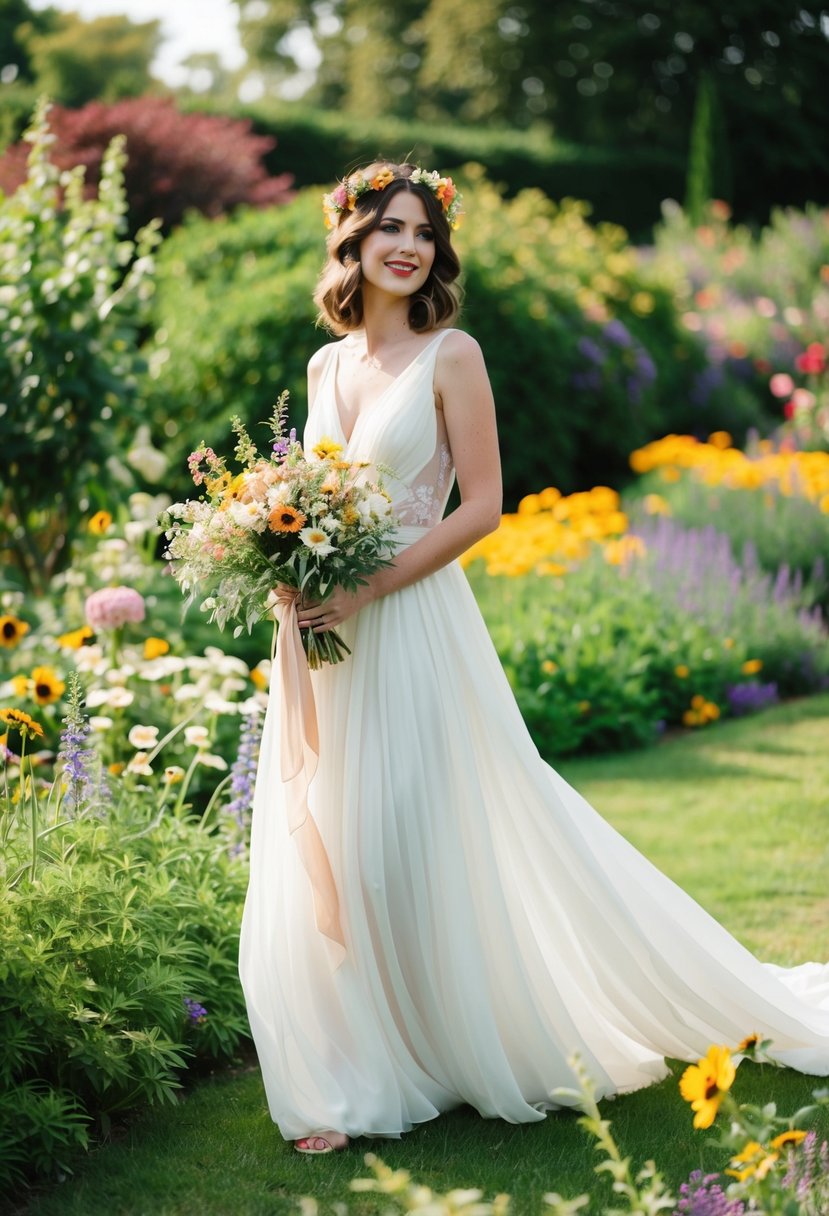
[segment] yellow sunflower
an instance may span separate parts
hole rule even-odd
[[[57,642],[60,647],[68,649],[80,649],[89,640],[95,637],[94,631],[90,626],[85,625],[75,630],[65,633],[61,635],[57,638]]]
[[[93,515],[89,520],[87,526],[89,532],[95,535],[101,535],[107,532],[112,523],[112,516],[110,512],[104,510],[100,510]]]
[[[280,504],[273,509],[268,517],[268,527],[272,532],[293,533],[299,532],[305,524],[306,516],[292,506],[285,504]]]
[[[754,1052],[760,1043],[760,1036],[757,1032],[753,1032],[742,1039],[735,1049],[736,1054],[742,1054]]]
[[[707,1055],[685,1070],[679,1084],[681,1095],[690,1104],[695,1113],[693,1124],[696,1129],[709,1128],[714,1121],[723,1098],[733,1083],[736,1072],[728,1047],[713,1044],[709,1049]]]
[[[170,644],[165,640],[161,638],[151,636],[145,639],[143,654],[145,659],[152,660],[163,655],[168,653],[170,649]]]
[[[2,708],[0,712],[0,721],[4,722],[11,730],[18,731],[26,738],[43,737],[43,728],[24,711],[13,708]]]
[[[17,646],[30,627],[26,622],[10,614],[0,615],[0,646],[11,649]]]
[[[59,677],[52,667],[40,666],[33,670],[31,678],[32,688],[32,694],[38,705],[46,705],[58,700],[65,690],[65,684]]]

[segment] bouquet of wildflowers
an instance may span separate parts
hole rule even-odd
[[[234,456],[242,471],[231,473],[224,459],[202,443],[187,460],[196,485],[205,487],[201,498],[171,505],[164,520],[173,574],[187,597],[185,608],[202,595],[202,607],[221,628],[236,621],[235,635],[272,613],[276,603],[275,586],[283,583],[308,601],[323,601],[338,585],[352,591],[376,570],[391,564],[396,523],[379,471],[373,480],[369,464],[341,460],[342,446],[325,438],[307,455],[292,430],[284,435],[288,393],[281,394],[268,425],[273,433],[272,454],[260,455],[238,417],[231,420],[237,443]],[[325,662],[338,662],[350,651],[335,630],[318,634],[304,629],[301,637],[310,668],[318,668]]]

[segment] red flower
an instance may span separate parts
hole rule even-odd
[[[795,365],[797,370],[805,374],[821,375],[826,366],[826,351],[821,343],[815,342],[809,344],[805,351],[795,358]]]
[[[795,403],[791,400],[790,400],[783,405],[783,414],[786,419],[789,420],[793,418],[796,412],[796,408]]]

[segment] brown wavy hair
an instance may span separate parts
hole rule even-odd
[[[434,235],[435,257],[428,279],[410,301],[409,324],[415,332],[425,332],[453,322],[460,310],[461,292],[456,281],[460,273],[460,263],[450,240],[450,227],[440,202],[428,187],[409,181],[417,166],[406,163],[400,164],[381,160],[353,172],[370,179],[383,170],[392,171],[393,179],[384,190],[368,190],[357,199],[353,210],[341,212],[327,239],[328,255],[313,298],[320,312],[316,321],[340,337],[360,327],[363,321],[362,276],[360,261],[360,246],[363,239],[379,226],[392,198],[401,191],[413,192],[422,200]]]

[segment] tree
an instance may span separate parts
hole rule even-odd
[[[526,127],[541,121],[559,138],[582,144],[619,147],[649,144],[687,155],[695,112],[702,123],[707,108],[713,120],[714,158],[724,184],[732,176],[748,207],[754,174],[780,179],[784,202],[820,196],[829,184],[829,147],[825,139],[824,93],[829,71],[829,8],[818,0],[730,0],[724,7],[701,0],[437,0],[405,0],[392,6],[381,0],[262,0],[254,6],[240,1],[240,28],[252,62],[285,83],[313,42],[323,58],[307,100],[360,115],[379,112],[425,118]]]
[[[268,176],[261,157],[275,146],[272,138],[251,134],[251,121],[201,113],[181,113],[171,99],[156,97],[127,98],[110,105],[93,101],[78,111],[54,107],[51,124],[55,142],[51,158],[61,170],[82,164],[86,171],[89,190],[99,178],[107,147],[116,135],[125,136],[128,161],[123,171],[131,230],[158,217],[166,230],[180,222],[191,208],[213,217],[242,204],[265,206],[286,202],[290,195],[291,175]],[[13,145],[0,159],[0,188],[10,193],[26,176],[26,145]]]
[[[113,101],[123,97],[136,96],[153,89],[157,83],[151,75],[150,66],[161,40],[159,20],[135,23],[123,16],[104,16],[87,22],[73,13],[61,13],[50,30],[31,29],[22,33],[38,87],[56,101],[71,107],[78,107],[92,100]]]

